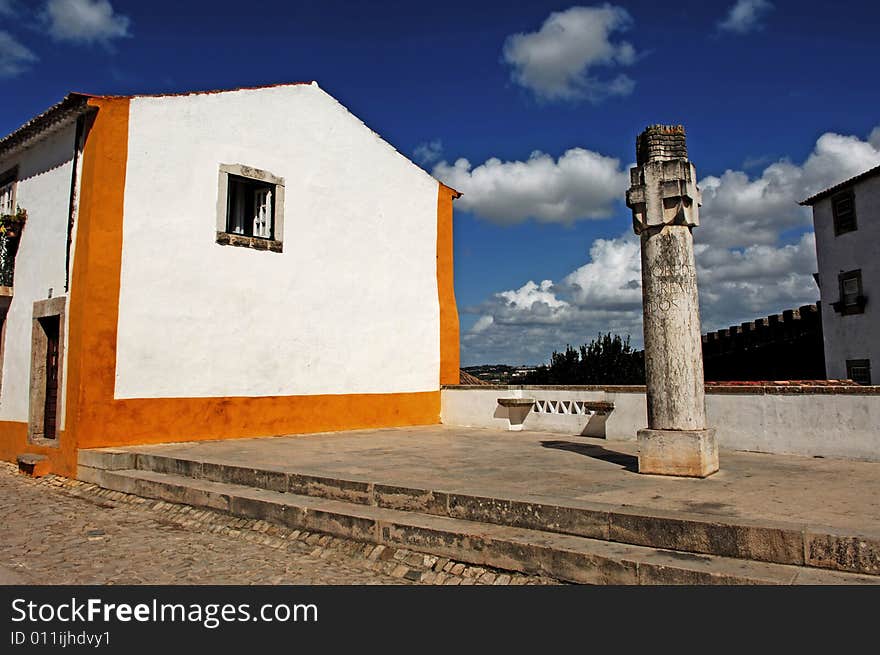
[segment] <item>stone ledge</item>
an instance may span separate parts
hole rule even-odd
[[[216,234],[216,242],[220,245],[226,245],[251,248],[251,249],[275,252],[279,253],[283,252],[283,241],[234,234],[218,231]]]

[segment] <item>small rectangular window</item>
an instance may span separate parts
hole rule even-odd
[[[861,269],[846,272],[839,274],[839,291],[840,297],[838,301],[831,304],[835,311],[844,314],[852,314],[863,313],[865,305],[867,300],[863,293]]]
[[[5,215],[12,215],[16,213],[15,197],[17,174],[17,169],[11,169],[0,174],[0,216]]]
[[[227,214],[227,232],[245,236],[269,239],[273,239],[273,197],[274,185],[238,176],[230,175],[228,185]]]
[[[283,252],[284,179],[266,171],[238,164],[220,164],[218,203],[217,243],[223,245],[243,246],[259,250]]]
[[[857,226],[854,196],[853,191],[848,191],[843,193],[836,195],[831,199],[835,236],[856,230]]]
[[[855,382],[864,385],[871,385],[871,381],[870,360],[865,359],[846,360],[847,373],[847,377]]]

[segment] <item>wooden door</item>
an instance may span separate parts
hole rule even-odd
[[[59,380],[59,316],[52,316],[42,320],[47,339],[46,360],[46,382],[44,416],[44,438],[53,439],[57,438],[57,407]]]

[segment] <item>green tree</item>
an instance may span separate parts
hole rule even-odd
[[[630,336],[623,337],[609,333],[605,334],[600,333],[596,339],[575,349],[568,344],[563,352],[553,351],[549,365],[542,365],[526,378],[525,383],[530,384],[644,384],[644,353],[633,349],[630,344]]]

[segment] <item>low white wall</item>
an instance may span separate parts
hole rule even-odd
[[[880,396],[874,387],[834,392],[781,392],[777,388],[765,393],[760,388],[751,393],[706,392],[708,423],[716,429],[719,445],[722,449],[876,461],[880,461]],[[566,388],[451,388],[443,388],[441,418],[444,424],[509,430],[511,422],[507,410],[497,403],[498,398],[534,398],[539,400],[593,401],[602,400],[614,403],[614,409],[603,424],[600,418],[583,415],[528,412],[522,423],[522,429],[588,436],[603,436],[610,440],[635,440],[637,430],[647,426],[646,398],[643,390],[625,391],[618,387]]]

